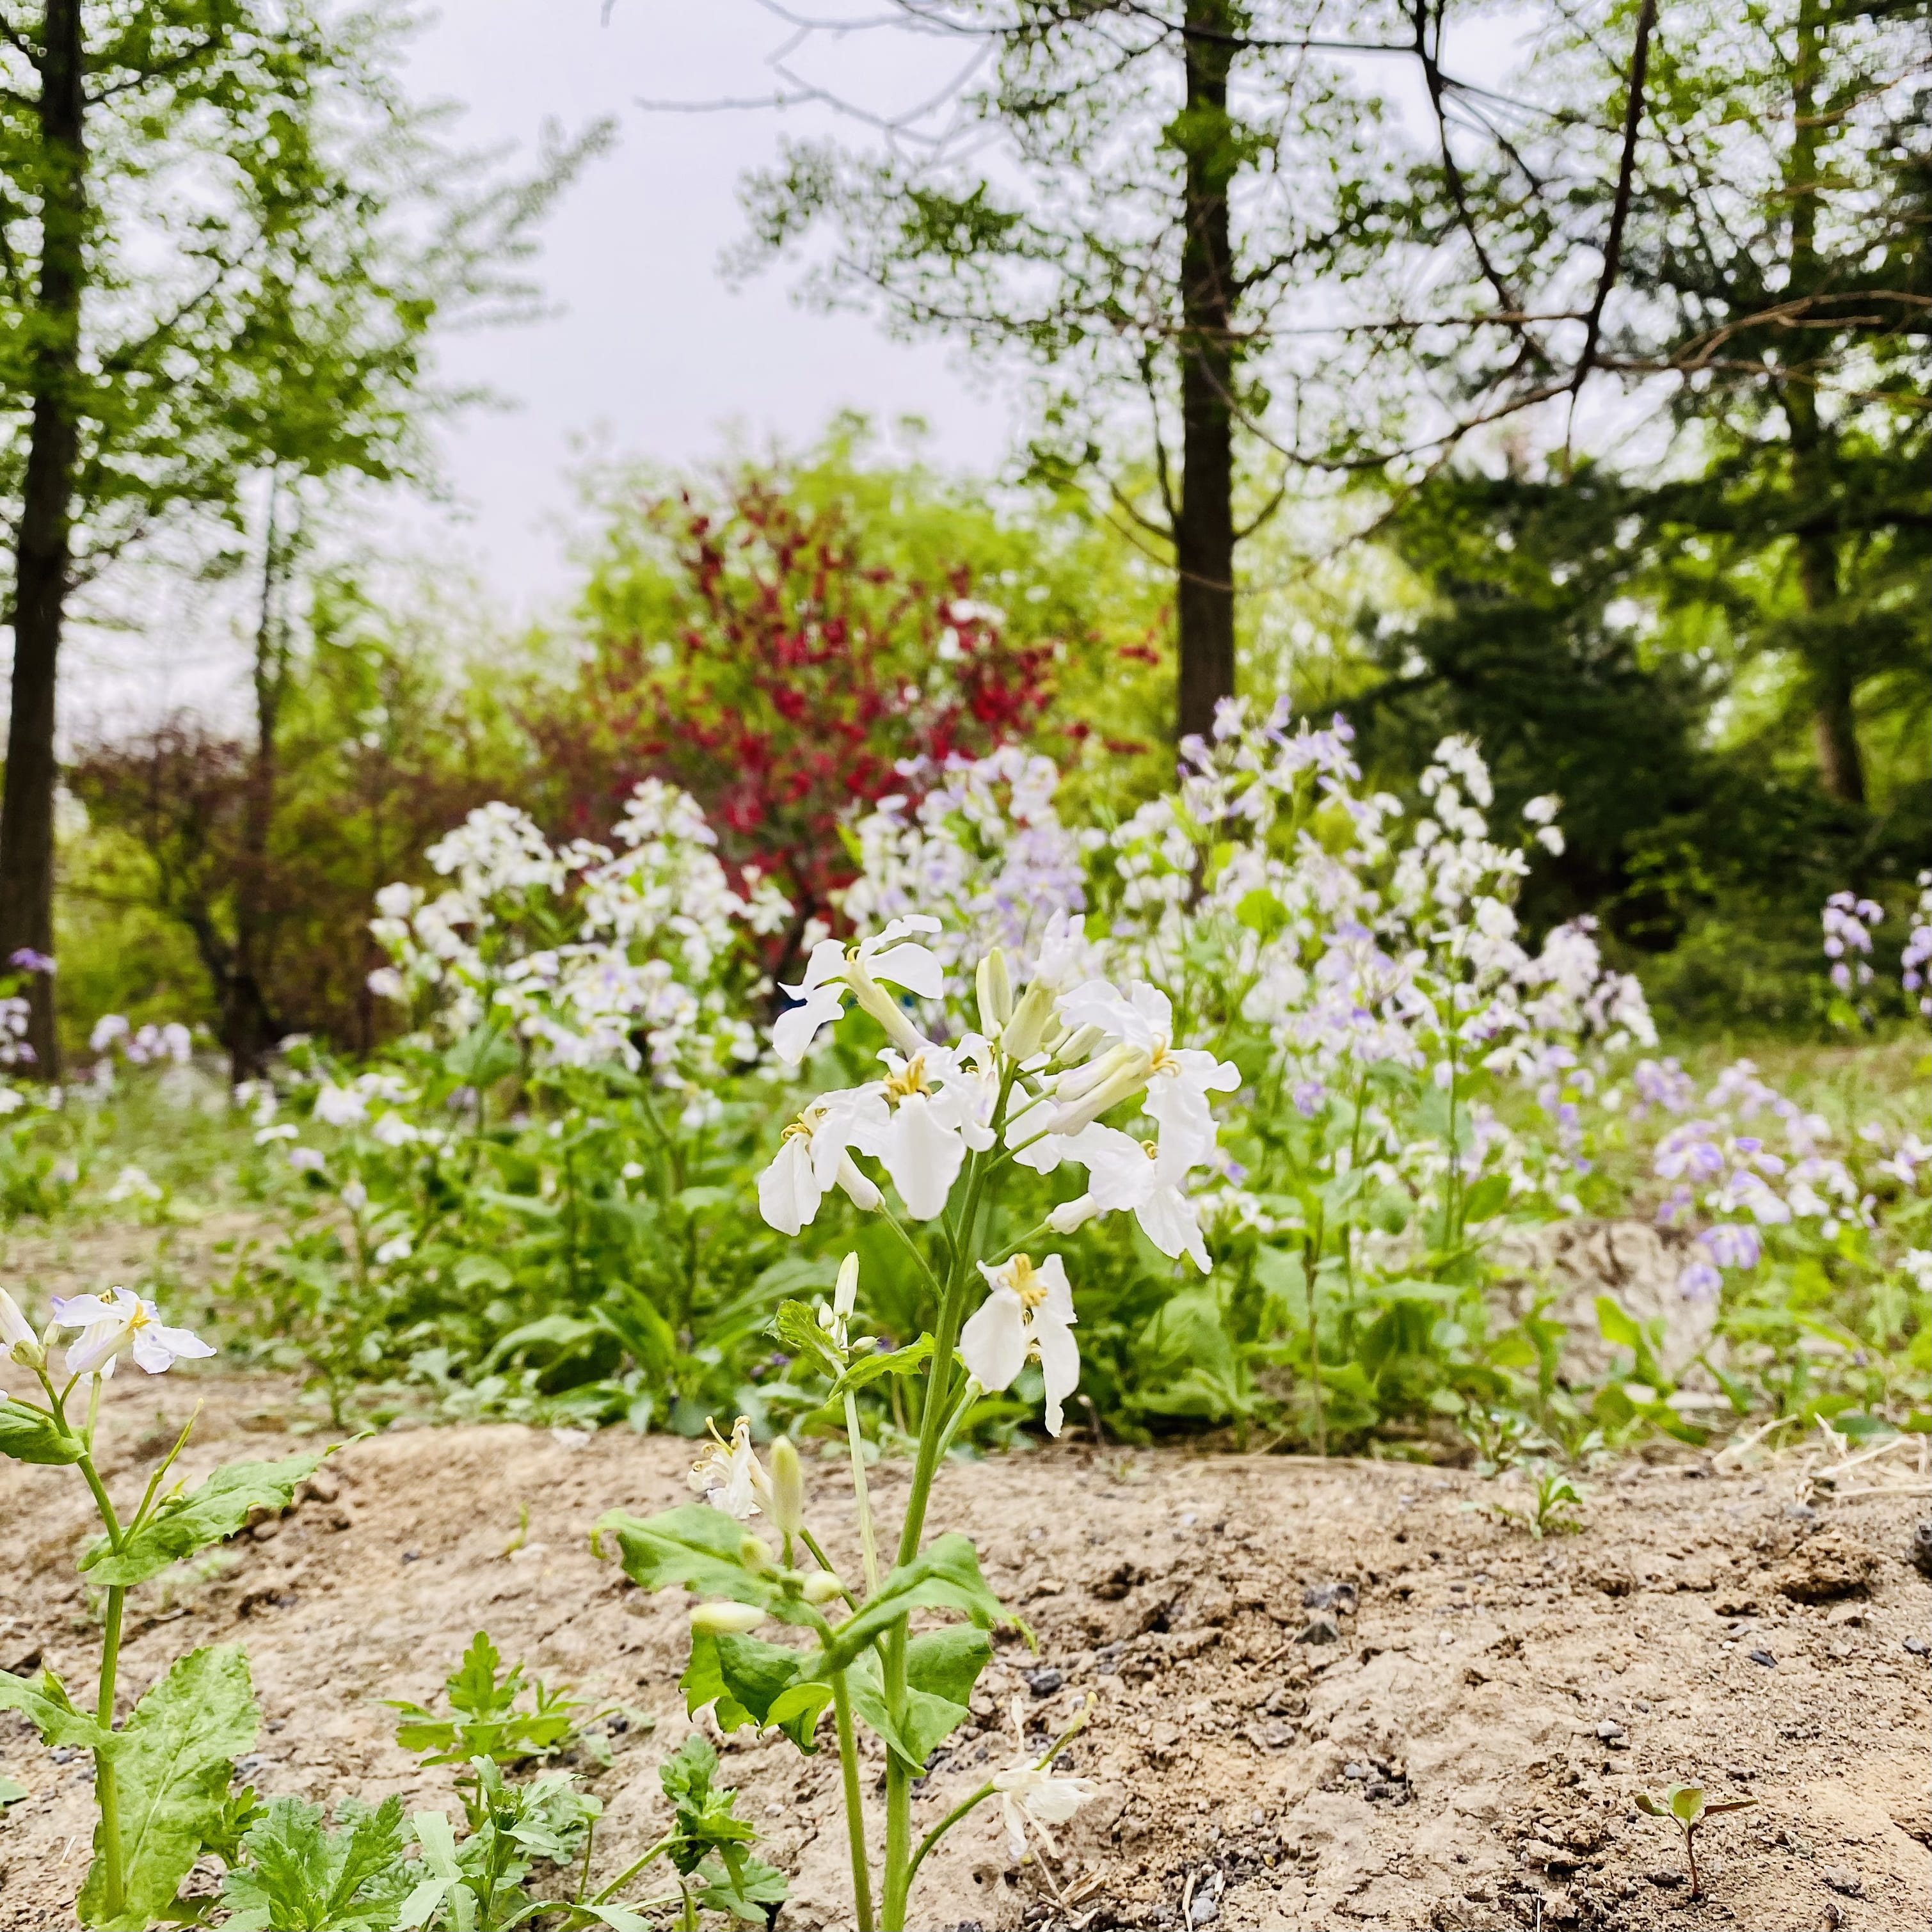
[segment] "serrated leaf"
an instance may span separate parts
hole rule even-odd
[[[46,1466],[64,1466],[77,1461],[83,1451],[80,1441],[62,1430],[48,1412],[9,1397],[0,1399],[0,1454],[26,1462]]]
[[[788,1894],[787,1882],[781,1871],[748,1854],[737,1859],[736,1871],[724,1871],[709,1863],[700,1868],[698,1876],[706,1882],[700,1902],[706,1909],[728,1912],[747,1923],[764,1925],[771,1922],[770,1907],[784,1904]]]
[[[815,1310],[798,1300],[782,1301],[771,1322],[770,1332],[794,1358],[804,1360],[811,1368],[836,1382],[846,1366],[833,1351],[829,1337],[818,1324]]]
[[[916,1372],[933,1353],[934,1338],[928,1334],[908,1346],[888,1353],[866,1354],[855,1361],[836,1379],[828,1400],[836,1400],[888,1375],[904,1376]]]
[[[400,1797],[392,1795],[374,1810],[346,1798],[338,1808],[334,1830],[324,1829],[322,1808],[292,1796],[272,1798],[242,1839],[238,1868],[225,1875],[220,1896],[233,1913],[225,1922],[230,1932],[386,1932],[395,1924],[403,1899],[412,1888],[413,1874],[404,1864],[403,1812]]]
[[[96,1826],[94,1857],[78,1901],[82,1920],[104,1932],[142,1932],[170,1913],[182,1882],[200,1855],[206,1835],[219,1825],[236,1756],[251,1748],[259,1720],[244,1652],[238,1645],[200,1648],[180,1659],[142,1697],[112,1744],[112,1760],[118,1810],[124,1891],[120,1911],[110,1914],[106,1908],[100,1827]]]
[[[44,1669],[36,1678],[29,1680],[0,1671],[0,1708],[18,1710],[32,1722],[47,1746],[94,1749],[107,1742],[111,1736],[94,1718],[77,1710],[52,1670]]]
[[[143,1582],[175,1563],[238,1532],[258,1507],[278,1513],[288,1506],[296,1487],[319,1467],[328,1451],[296,1455],[272,1462],[239,1462],[220,1468],[187,1496],[163,1502],[148,1522],[124,1541],[117,1553],[105,1537],[96,1539],[80,1559],[79,1566],[97,1585],[126,1586]]]

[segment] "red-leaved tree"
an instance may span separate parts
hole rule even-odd
[[[524,721],[546,755],[562,830],[601,836],[638,780],[655,775],[680,783],[704,806],[733,865],[758,865],[792,898],[798,920],[830,916],[832,896],[854,875],[845,828],[887,795],[918,795],[932,767],[951,754],[978,754],[1034,730],[1052,698],[1052,644],[1013,642],[998,608],[978,598],[964,566],[933,582],[866,556],[852,515],[837,496],[812,504],[754,471],[736,477],[724,506],[710,511],[680,494],[648,506],[649,522],[664,545],[644,610],[592,640],[571,698]]]

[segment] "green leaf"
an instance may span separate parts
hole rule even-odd
[[[991,1646],[980,1630],[969,1626],[923,1633],[910,1640],[907,1651],[907,1691],[902,1718],[895,1724],[885,1700],[880,1660],[875,1650],[856,1658],[848,1675],[854,1710],[914,1772],[922,1772],[934,1749],[966,1719],[972,1687],[991,1654]]]
[[[1693,1786],[1676,1786],[1670,1788],[1666,1796],[1671,1814],[1683,1826],[1695,1826],[1704,1812],[1703,1792],[1701,1787]]]
[[[112,1746],[125,1889],[122,1910],[110,1917],[105,1906],[100,1828],[95,1832],[95,1852],[79,1902],[81,1918],[103,1932],[142,1932],[171,1912],[182,1882],[200,1855],[208,1834],[218,1828],[236,1756],[251,1748],[259,1720],[244,1653],[238,1645],[200,1648],[182,1658],[142,1697]]]
[[[704,1596],[768,1607],[776,1592],[774,1584],[746,1570],[740,1554],[746,1532],[733,1517],[707,1504],[694,1503],[640,1520],[616,1510],[600,1518],[593,1531],[593,1548],[598,1548],[607,1535],[616,1543],[621,1567],[634,1582],[649,1592],[679,1585]]]
[[[1509,1182],[1506,1174],[1492,1174],[1481,1178],[1469,1190],[1463,1202],[1463,1219],[1466,1225],[1485,1221],[1499,1214],[1508,1203]]]
[[[0,1399],[0,1454],[26,1462],[56,1466],[72,1464],[84,1453],[80,1441],[62,1430],[49,1412],[10,1397]]]
[[[0,1809],[31,1796],[27,1788],[10,1778],[0,1774]]]
[[[786,1300],[780,1304],[770,1325],[772,1334],[790,1354],[817,1372],[836,1381],[844,1372],[844,1364],[835,1353],[829,1336],[819,1327],[815,1310],[798,1300]]]
[[[1608,1296],[1598,1296],[1594,1304],[1600,1331],[1612,1344],[1630,1348],[1635,1352],[1642,1352],[1646,1346],[1644,1336],[1635,1320],[1617,1303]]]
[[[0,1671],[0,1708],[16,1709],[28,1718],[48,1746],[94,1749],[107,1742],[110,1735],[93,1718],[76,1708],[62,1684],[50,1670],[44,1670],[32,1681]]]
[[[823,1654],[815,1647],[806,1652],[771,1644],[748,1635],[693,1632],[690,1663],[680,1681],[691,1714],[711,1703],[722,1730],[777,1725],[808,1754],[814,1750],[812,1730],[832,1694],[829,1684],[811,1680]]]
[[[869,1354],[857,1358],[837,1379],[827,1400],[838,1400],[847,1393],[859,1390],[888,1375],[907,1376],[915,1373],[934,1352],[934,1338],[928,1334],[904,1348],[884,1354]]]
[[[700,1903],[706,1909],[728,1912],[748,1923],[765,1926],[771,1922],[770,1907],[782,1904],[788,1896],[787,1882],[781,1871],[754,1856],[745,1856],[738,1860],[736,1873],[724,1871],[710,1862],[700,1868],[698,1875],[706,1883]]]
[[[454,1718],[444,1718],[418,1705],[401,1700],[386,1700],[407,1720],[398,1728],[398,1744],[407,1750],[435,1754],[425,1757],[425,1764],[466,1762],[480,1756],[500,1765],[552,1750],[569,1735],[574,1712],[586,1707],[564,1691],[548,1692],[540,1682],[532,1686],[535,1708],[518,1711],[515,1704],[525,1690],[524,1669],[520,1662],[502,1671],[500,1654],[487,1631],[478,1631],[467,1647],[457,1670],[446,1680],[446,1691]]]
[[[395,1924],[403,1899],[412,1888],[413,1874],[403,1861],[404,1834],[401,1799],[393,1794],[374,1810],[346,1798],[338,1808],[336,1829],[324,1829],[322,1808],[292,1796],[272,1798],[241,1841],[241,1863],[224,1878],[220,1898],[233,1914],[225,1922],[230,1932],[386,1932]]]
[[[897,1567],[884,1580],[878,1593],[833,1631],[834,1642],[828,1647],[826,1669],[846,1668],[877,1636],[914,1608],[950,1608],[962,1611],[981,1629],[1004,1622],[1024,1628],[991,1592],[983,1578],[971,1540],[954,1532],[937,1538],[912,1563]]]
[[[517,1046],[501,1029],[486,1022],[476,1027],[446,1051],[442,1058],[442,1070],[456,1082],[482,1090],[515,1071],[520,1061]]]
[[[316,1470],[328,1451],[296,1455],[274,1462],[239,1462],[220,1468],[189,1495],[164,1499],[147,1521],[114,1552],[106,1537],[96,1539],[80,1559],[79,1567],[100,1586],[128,1586],[143,1582],[178,1561],[238,1532],[258,1507],[276,1513],[288,1507],[296,1487]]]

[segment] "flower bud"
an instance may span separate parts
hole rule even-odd
[[[1047,1225],[1057,1233],[1071,1234],[1100,1211],[1092,1194],[1089,1192],[1055,1208],[1047,1216]]]
[[[1001,1048],[1015,1060],[1024,1060],[1039,1051],[1048,1023],[1055,1013],[1055,994],[1051,986],[1037,977],[1028,986],[1000,1033]]]
[[[875,1211],[884,1198],[878,1186],[860,1169],[848,1153],[842,1155],[836,1175],[837,1184],[862,1212]]]
[[[788,1438],[780,1437],[773,1443],[770,1454],[769,1479],[772,1496],[768,1514],[773,1526],[787,1536],[796,1535],[804,1525],[805,1483],[802,1465],[796,1448]]]
[[[996,946],[982,958],[976,970],[976,986],[982,1030],[989,1039],[998,1040],[1005,1025],[1014,1014],[1011,979],[1004,952]]]
[[[22,1342],[33,1344],[36,1340],[34,1330],[11,1295],[4,1288],[0,1288],[0,1353],[4,1353]]]
[[[854,1312],[860,1269],[860,1256],[854,1251],[848,1254],[841,1263],[834,1291],[832,1312],[841,1320],[848,1320]]]
[[[694,1632],[715,1636],[747,1634],[765,1621],[765,1612],[754,1606],[730,1602],[716,1602],[698,1605],[689,1612],[689,1624]]]
[[[1106,1036],[1103,1029],[1090,1023],[1078,1028],[1060,1041],[1054,1050],[1054,1058],[1058,1063],[1067,1066],[1084,1060]]]
[[[745,1568],[755,1574],[769,1573],[773,1568],[776,1562],[775,1553],[770,1545],[755,1534],[747,1533],[741,1540],[739,1558]]]
[[[841,1596],[843,1587],[839,1579],[833,1573],[822,1570],[812,1573],[806,1580],[802,1592],[806,1601],[814,1605],[821,1605]]]

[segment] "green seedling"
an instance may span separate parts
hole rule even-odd
[[[1501,1520],[1520,1523],[1537,1540],[1553,1534],[1576,1534],[1582,1527],[1580,1520],[1570,1512],[1585,1502],[1584,1494],[1564,1472],[1546,1470],[1538,1472],[1534,1505],[1528,1509],[1515,1509],[1499,1502],[1466,1504],[1465,1508],[1486,1509]]]
[[[386,1700],[406,1719],[398,1728],[397,1741],[404,1750],[424,1754],[425,1765],[469,1763],[481,1756],[502,1766],[528,1758],[548,1756],[563,1748],[578,1726],[574,1714],[589,1708],[586,1702],[571,1697],[567,1685],[552,1692],[538,1679],[529,1682],[530,1707],[517,1708],[526,1684],[520,1661],[503,1670],[500,1654],[486,1631],[476,1633],[457,1671],[445,1681],[452,1715],[445,1718],[421,1706],[403,1700]]]
[[[392,1796],[374,1810],[346,1798],[337,1806],[334,1829],[325,1827],[322,1808],[290,1796],[272,1798],[261,1809],[240,1840],[236,1867],[225,1875],[220,1897],[231,1912],[224,1922],[230,1932],[389,1932],[415,1885],[416,1874],[404,1861],[406,1833],[400,1798]]]
[[[1715,1802],[1707,1802],[1702,1787],[1694,1785],[1673,1785],[1666,1790],[1661,1802],[1645,1792],[1637,1794],[1635,1802],[1640,1810],[1650,1816],[1666,1819],[1676,1824],[1682,1834],[1688,1866],[1691,1898],[1701,1897],[1701,1887],[1695,1854],[1695,1833],[1709,1817],[1755,1806],[1756,1801],[1749,1797]]]

